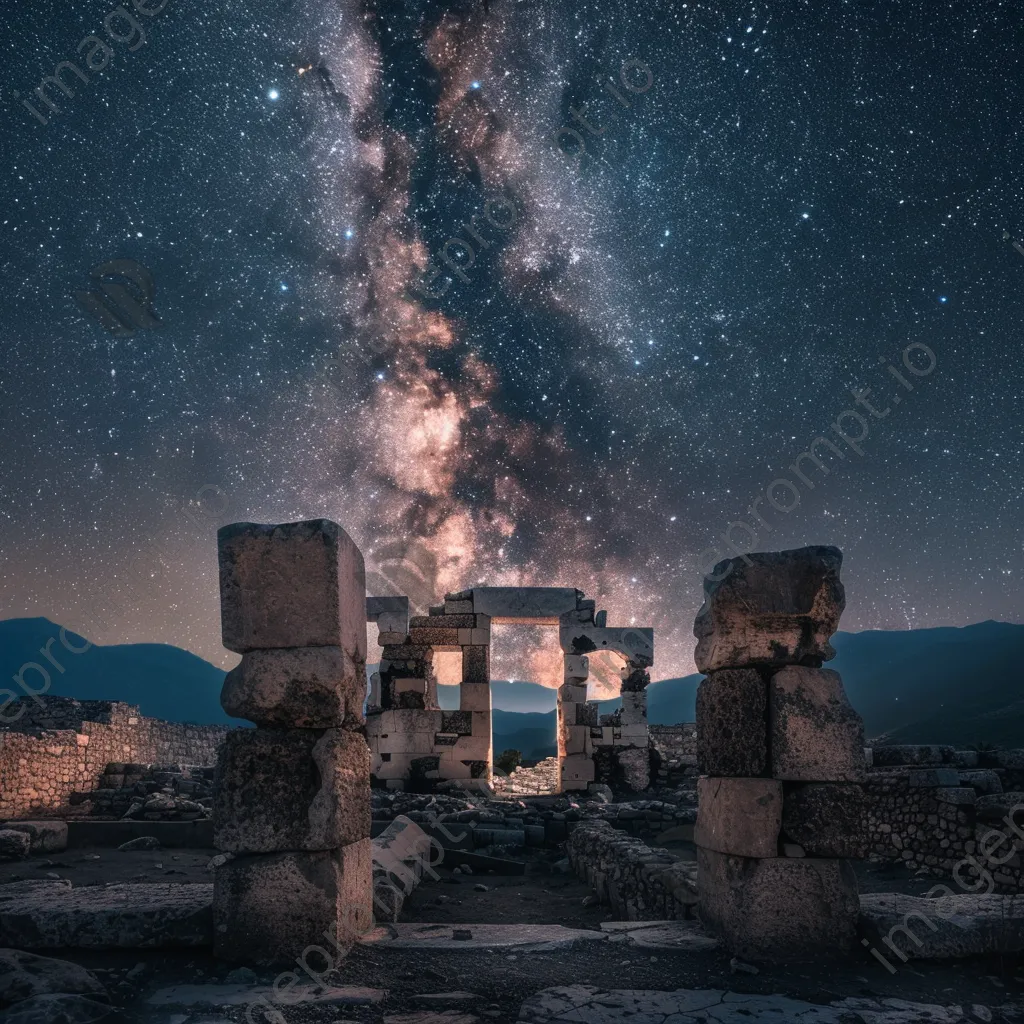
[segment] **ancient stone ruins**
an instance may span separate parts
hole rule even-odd
[[[36,695],[21,703],[0,736],[0,868],[109,837],[125,851],[165,845],[204,851],[204,876],[187,884],[153,879],[76,886],[52,873],[0,885],[0,945],[27,949],[207,947],[222,961],[269,969],[298,964],[314,981],[360,943],[377,949],[463,951],[610,943],[695,956],[724,948],[742,964],[832,959],[858,971],[923,959],[1024,952],[1024,865],[1024,751],[975,751],[935,745],[865,747],[862,722],[847,700],[840,675],[824,668],[845,602],[839,550],[827,546],[745,555],[719,564],[707,578],[696,624],[696,723],[648,725],[645,694],[654,660],[653,630],[607,625],[607,615],[575,588],[470,588],[412,618],[406,596],[367,595],[362,555],[341,527],[325,519],[280,525],[235,524],[219,531],[223,642],[242,659],[223,681],[222,706],[256,728],[177,725],[145,719],[134,706]],[[493,769],[489,662],[492,626],[513,621],[557,627],[565,674],[557,694],[557,755],[503,777]],[[472,891],[490,892],[494,873],[528,877],[527,865],[574,875],[614,918],[589,926],[451,923],[441,908],[435,921],[403,917],[407,899],[421,882],[442,880],[456,884],[480,870]],[[633,1006],[632,997],[583,984],[549,991],[523,1003],[523,1020],[590,1019],[597,1005]],[[858,893],[855,862],[907,866],[935,883],[931,899],[888,892]],[[603,716],[587,697],[588,655],[611,651],[622,661],[622,709]],[[433,656],[457,652],[463,661],[458,711],[439,708]],[[879,1009],[846,1003],[813,1018],[827,1020],[893,1020]],[[383,656],[367,681],[367,623],[375,625]],[[665,995],[666,1016],[691,1006],[687,992]],[[762,1007],[769,1020],[796,1011],[788,1004]],[[924,1014],[899,1021],[957,1020]],[[734,998],[718,991],[708,1007]]]
[[[492,780],[490,661],[491,624],[518,623],[556,626],[564,660],[564,681],[557,698],[557,733],[561,791],[586,790],[591,783],[620,779],[634,791],[648,788],[648,736],[645,692],[654,655],[652,628],[607,627],[605,613],[576,589],[479,587],[445,596],[445,605],[431,608],[429,615],[410,618],[407,598],[368,598],[367,617],[377,623],[383,653],[378,673],[373,674],[367,714],[367,736],[372,756],[372,776],[391,789],[424,789],[437,780]],[[597,701],[587,702],[588,654],[595,651],[614,651],[624,659],[621,712],[616,722],[600,725]],[[439,710],[432,660],[435,651],[461,653],[462,668],[459,711]]]

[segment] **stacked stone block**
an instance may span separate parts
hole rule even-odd
[[[752,958],[785,961],[849,952],[855,940],[858,909],[856,882],[846,857],[861,855],[864,757],[863,724],[846,698],[839,674],[820,667],[836,653],[829,643],[846,601],[839,575],[843,556],[835,547],[812,547],[776,553],[753,553],[719,563],[705,582],[705,602],[695,622],[697,668],[707,674],[697,693],[697,747],[700,770],[697,842],[701,919],[734,953]]]
[[[310,946],[343,951],[370,925],[372,892],[370,830],[369,753],[363,733],[366,653],[365,576],[362,555],[343,529],[327,519],[274,526],[241,523],[222,528],[218,533],[224,646],[242,654],[242,662],[226,677],[221,702],[229,714],[250,720],[258,727],[231,732],[220,751],[214,797],[214,846],[233,857],[216,869],[214,889],[214,953],[227,960],[260,964],[291,962]]]

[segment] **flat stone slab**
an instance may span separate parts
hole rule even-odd
[[[989,1018],[972,1016],[960,1006],[914,1003],[903,1000],[850,998],[827,1005],[814,1004],[777,995],[750,995],[718,990],[605,990],[583,985],[545,989],[526,1000],[520,1009],[519,1020],[531,1024],[554,1024],[564,1022],[595,1024],[695,1024],[844,1024],[963,1024]]]
[[[73,888],[67,879],[11,883],[0,886],[0,945],[22,949],[191,947],[213,945],[212,911],[213,885],[206,883],[124,883]]]
[[[884,893],[873,893],[860,895],[860,923],[865,934],[873,938],[872,946],[896,968],[907,959],[947,959],[994,953],[1009,954],[1024,950],[1024,895],[978,894],[956,894],[933,898]]]
[[[244,1005],[262,1000],[276,1007],[279,1003],[278,997],[271,985],[217,984],[210,983],[173,986],[157,990],[146,1000],[149,1005],[165,1007],[222,1006]],[[307,981],[288,987],[288,1002],[281,1005],[373,1005],[383,1002],[387,995],[387,990],[356,986],[321,987]]]
[[[609,934],[601,931],[569,928],[561,925],[498,924],[473,924],[459,925],[401,922],[367,932],[359,941],[365,944],[378,944],[395,948],[441,950],[448,952],[514,948],[538,951],[546,951],[564,948],[581,941],[608,941]]]
[[[623,942],[644,948],[657,949],[681,949],[698,952],[719,947],[719,940],[707,934],[698,922],[693,920],[667,920],[663,921],[624,921],[602,922],[599,927],[604,931],[608,931],[612,942]]]

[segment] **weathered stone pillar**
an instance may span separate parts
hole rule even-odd
[[[564,684],[559,688],[557,700],[557,739],[561,773],[561,787],[562,791],[585,790],[596,777],[590,728],[597,726],[596,705],[587,703],[587,679],[589,675],[589,659],[584,655],[564,654]]]
[[[705,583],[705,600],[695,622],[697,668],[708,675],[697,692],[697,748],[700,771],[697,827],[699,910],[702,922],[736,954],[754,959],[785,961],[846,953],[853,947],[859,908],[855,876],[843,857],[857,854],[860,846],[851,813],[837,813],[841,805],[857,806],[864,766],[862,721],[847,701],[839,674],[819,667],[836,653],[829,643],[846,602],[839,574],[843,555],[835,547],[810,547],[776,553],[753,553],[719,563]]]
[[[650,682],[650,675],[644,662],[631,660],[624,671],[621,692],[622,706],[618,734],[615,738],[614,754],[625,785],[635,791],[640,792],[648,788],[650,781],[650,760],[646,689]]]
[[[362,555],[343,529],[327,519],[273,526],[239,523],[218,532],[223,645],[243,655],[241,664],[226,676],[221,702],[229,714],[252,721],[258,727],[229,733],[219,756],[214,804],[214,846],[234,857],[216,870],[214,884],[214,946],[217,957],[253,964],[291,963],[312,946],[340,959],[360,932],[370,928],[372,891],[368,749],[363,733],[366,644],[365,574]]]

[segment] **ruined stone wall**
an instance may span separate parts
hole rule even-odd
[[[649,725],[651,756],[651,783],[659,787],[675,787],[688,784],[692,786],[697,773],[696,741],[696,723],[680,723],[673,725]]]
[[[864,786],[866,802],[863,817],[865,848],[872,859],[906,863],[948,885],[953,892],[1024,892],[1024,871],[1019,850],[1024,847],[1024,794],[1019,792],[1018,766],[1024,759],[1023,751],[1003,751],[979,755],[972,751],[956,751],[952,747],[922,745],[877,747],[871,752],[875,766],[868,771]],[[1018,804],[1022,808],[1007,819]]]
[[[680,861],[664,850],[653,850],[640,840],[614,828],[605,821],[586,820],[578,823],[571,833],[566,845],[569,861],[577,876],[592,886],[602,901],[610,905],[618,917],[627,920],[664,920],[693,918],[696,901],[696,863]]]
[[[79,812],[69,806],[70,793],[96,790],[109,762],[215,764],[217,746],[229,731],[227,727],[173,723],[142,717],[137,707],[113,702],[80,702],[46,696],[43,709],[30,700],[23,703],[32,706],[16,722],[17,728],[0,729],[0,818],[23,818],[45,816],[67,816]],[[59,722],[71,727],[39,728],[30,723],[46,721]],[[84,720],[83,714],[95,713],[105,721]]]

